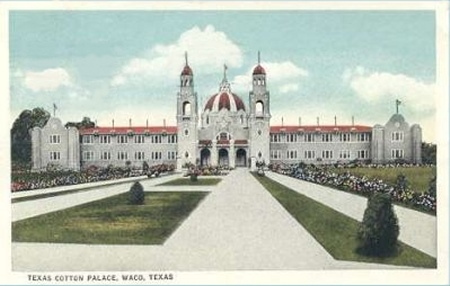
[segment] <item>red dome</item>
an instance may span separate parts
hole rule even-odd
[[[243,102],[239,96],[233,93],[225,91],[222,92],[214,95],[213,95],[207,102],[204,109],[206,112],[206,110],[215,111],[219,111],[224,108],[228,109],[229,111],[233,111],[244,110],[245,112],[245,106]]]
[[[253,75],[262,74],[266,74],[265,69],[259,64],[254,68],[253,73]]]
[[[181,75],[183,76],[184,75],[188,75],[192,76],[193,74],[192,69],[187,65],[186,64],[182,71]]]

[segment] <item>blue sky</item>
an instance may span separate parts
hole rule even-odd
[[[109,125],[114,117],[116,125],[127,125],[130,117],[135,125],[145,125],[147,117],[152,125],[160,125],[166,117],[168,124],[174,124],[178,78],[184,64],[184,51],[188,52],[190,65],[194,72],[196,90],[203,106],[209,96],[216,92],[222,78],[224,62],[228,67],[228,77],[232,83],[232,89],[247,103],[248,97],[250,74],[257,61],[257,51],[261,51],[262,64],[266,69],[271,98],[272,125],[279,125],[283,116],[285,124],[297,124],[300,116],[303,124],[316,124],[316,118],[320,117],[320,124],[334,124],[335,114],[339,124],[350,124],[353,115],[357,124],[384,124],[395,110],[395,98],[402,100],[400,110],[409,122],[422,124],[425,141],[435,141],[435,57],[435,15],[433,11],[202,11],[195,12],[176,11],[12,11],[10,19],[11,123],[23,109],[41,106],[50,111],[54,102],[58,107],[57,115],[65,122],[78,120],[87,115],[101,125]]]

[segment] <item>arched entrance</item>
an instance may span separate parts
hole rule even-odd
[[[228,150],[224,149],[220,149],[218,153],[219,157],[219,166],[229,166],[229,155]]]
[[[201,166],[207,166],[211,165],[210,159],[211,157],[211,153],[209,149],[205,148],[201,150],[200,157],[200,162]]]
[[[238,149],[236,153],[236,167],[246,167],[247,160],[246,155],[246,151],[243,149]]]

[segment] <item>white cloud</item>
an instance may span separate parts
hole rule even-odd
[[[35,92],[41,92],[39,91],[49,92],[54,91],[61,87],[68,86],[72,86],[70,74],[65,69],[61,68],[51,68],[40,71],[27,71],[23,73],[18,70],[17,75],[22,76],[25,87]]]
[[[393,74],[385,72],[369,72],[365,69],[361,67],[346,70],[343,75],[343,79],[359,97],[371,103],[391,102],[397,98],[410,108],[416,111],[423,111],[427,112],[435,110],[435,83],[427,83],[402,74]]]
[[[283,62],[262,62],[261,64],[264,68],[266,72],[267,76],[267,80],[271,90],[280,93],[286,93],[298,91],[300,88],[300,83],[304,78],[309,76],[309,72],[290,61],[285,61]],[[253,68],[252,68],[243,75],[236,76],[233,80],[233,86],[236,86],[237,89],[246,91],[251,88],[251,83]]]
[[[152,48],[142,57],[132,59],[126,64],[121,69],[114,77],[111,82],[111,86],[117,86],[124,85],[131,82],[140,82],[144,81],[156,83],[175,80],[179,75],[183,66],[184,60],[184,52],[188,51],[189,63],[195,74],[199,72],[205,74],[212,73],[222,69],[224,63],[230,68],[241,67],[243,59],[241,49],[222,32],[217,30],[209,24],[204,30],[196,26],[180,35],[176,42],[168,45],[157,45]]]

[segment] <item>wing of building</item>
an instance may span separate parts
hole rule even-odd
[[[131,121],[128,127],[99,127],[80,129],[64,127],[58,118],[52,117],[43,128],[33,128],[32,133],[32,157],[34,170],[42,170],[54,164],[62,168],[78,170],[93,165],[104,167],[109,165],[141,167],[145,160],[149,165],[165,163],[173,164],[180,168],[188,164],[239,167],[253,167],[258,163],[297,163],[301,162],[319,164],[361,160],[376,163],[385,163],[401,159],[413,163],[421,163],[421,148],[422,134],[421,127],[416,124],[410,126],[398,111],[383,125],[377,124],[373,126],[351,125],[323,125],[271,126],[270,95],[266,85],[266,71],[259,61],[252,73],[252,88],[249,92],[247,107],[239,95],[233,92],[227,78],[227,69],[225,65],[223,78],[218,88],[218,92],[210,96],[205,105],[199,109],[197,93],[194,88],[194,74],[186,58],[186,62],[180,75],[180,89],[177,96],[176,126],[132,126]]]

